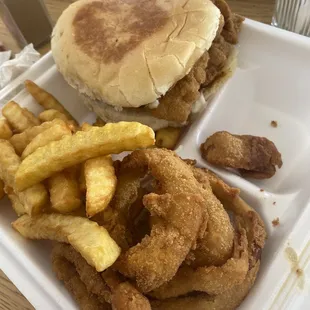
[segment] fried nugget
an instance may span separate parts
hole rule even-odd
[[[208,138],[201,146],[202,157],[210,163],[218,166],[238,169],[241,175],[248,177],[259,179],[270,178],[275,174],[277,165],[280,169],[282,166],[282,158],[274,143],[266,138],[247,135],[234,135],[222,130],[221,132],[217,132]]]

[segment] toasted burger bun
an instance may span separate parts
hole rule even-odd
[[[89,96],[81,95],[85,104],[90,110],[95,112],[98,116],[106,122],[137,121],[150,127],[155,131],[156,131],[162,128],[171,127],[180,127],[185,126],[188,122],[180,123],[154,117],[149,109],[121,108],[117,108],[98,100],[92,100]],[[207,88],[201,89],[201,95],[197,102],[193,104],[192,111],[189,121],[194,121],[205,108],[208,104],[210,98],[219,88],[223,86],[228,79],[233,75],[237,65],[237,54],[235,49],[233,49],[231,54],[218,78],[209,86]]]
[[[68,7],[59,19],[54,29],[52,37],[52,51],[57,67],[69,84],[94,102],[103,102],[117,108],[122,107],[140,107],[155,101],[166,93],[172,86],[189,72],[195,63],[210,47],[216,35],[220,21],[220,10],[209,0],[103,0],[79,0]]]

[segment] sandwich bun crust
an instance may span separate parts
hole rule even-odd
[[[52,38],[52,51],[57,67],[69,84],[91,99],[101,101],[117,107],[138,107],[151,103],[165,94],[175,83],[186,75],[205,51],[209,49],[216,35],[219,25],[221,15],[219,9],[209,0],[80,0],[70,5],[63,13],[59,19],[53,31]]]

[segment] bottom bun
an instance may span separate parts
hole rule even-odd
[[[185,126],[188,122],[180,123],[156,118],[149,113],[147,109],[139,108],[124,108],[120,110],[115,109],[114,107],[103,102],[93,100],[86,96],[82,95],[83,100],[85,104],[89,109],[97,114],[103,121],[108,122],[116,122],[125,121],[129,122],[134,121],[139,122],[150,127],[155,131],[156,131],[162,128],[171,127],[181,127]]]

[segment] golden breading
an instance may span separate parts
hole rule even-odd
[[[275,174],[277,165],[280,169],[282,165],[282,160],[281,156],[273,142],[263,137],[259,137],[248,135],[234,135],[224,131],[218,132],[207,138],[205,142],[201,146],[201,153],[203,158],[210,163],[217,166],[238,169],[242,176],[260,179],[269,178]]]

